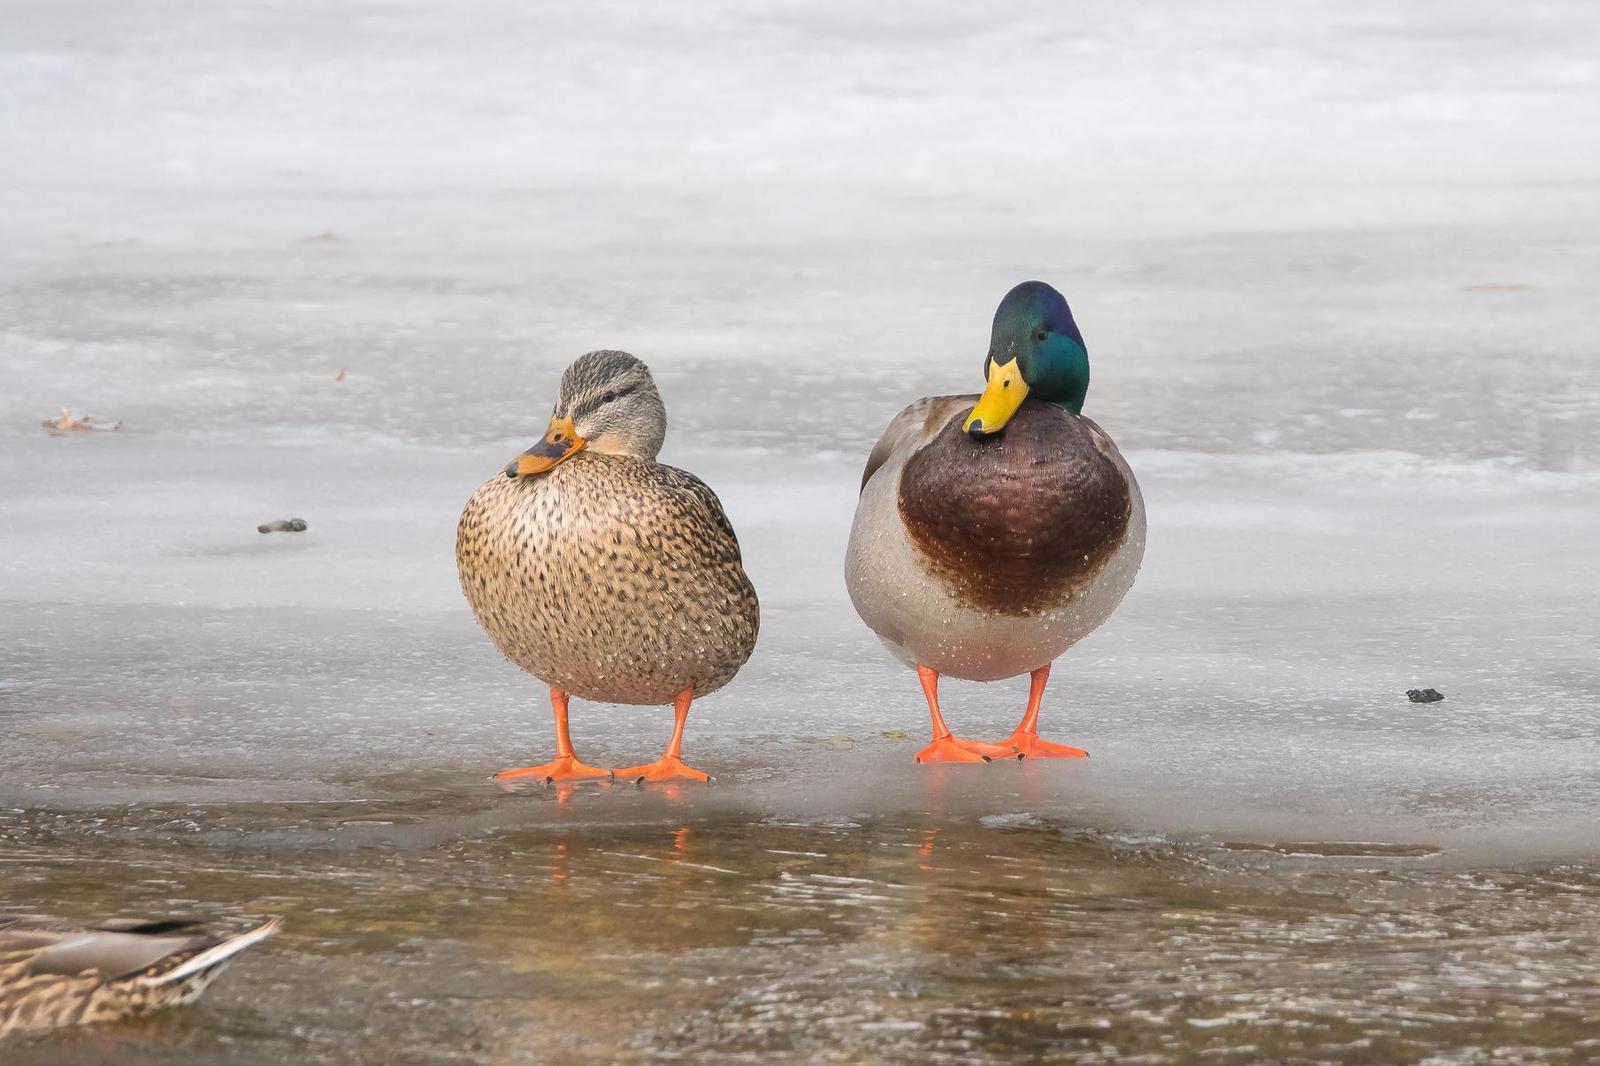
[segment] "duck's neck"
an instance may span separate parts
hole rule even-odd
[[[1058,406],[1074,414],[1081,414],[1090,378],[1089,364],[1086,349],[1080,342],[1061,334],[1054,334],[1038,351],[1039,375],[1029,388],[1029,396]]]

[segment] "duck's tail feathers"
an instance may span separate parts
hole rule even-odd
[[[202,951],[171,970],[141,979],[141,983],[154,986],[168,984],[219,966],[241,952],[276,933],[281,925],[281,918],[273,917],[255,928],[226,939],[219,943]]]

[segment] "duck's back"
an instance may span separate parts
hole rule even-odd
[[[663,704],[687,686],[699,696],[726,685],[750,655],[760,620],[755,594],[743,570],[736,537],[714,493],[691,474],[647,460],[615,455],[581,454],[538,476],[512,479],[499,474],[483,484],[465,506],[458,529],[457,554],[462,587],[481,623],[505,656],[546,682],[581,698],[614,703]]]

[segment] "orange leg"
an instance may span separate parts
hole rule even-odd
[[[612,771],[580,763],[576,757],[572,747],[568,726],[568,695],[552,685],[550,693],[556,732],[556,755],[554,760],[545,764],[503,770],[495,775],[495,780],[502,782],[528,778],[549,783],[612,778]]]
[[[684,764],[681,758],[681,746],[686,721],[693,697],[692,689],[686,689],[677,694],[674,702],[675,722],[674,730],[664,754],[655,762],[616,770],[614,775],[621,780],[631,780],[637,783],[686,779],[704,782],[709,780],[709,775]]]
[[[1048,664],[1032,671],[1029,700],[1025,715],[1011,736],[1002,743],[1015,751],[1019,759],[1060,758],[1088,758],[1088,753],[1083,749],[1042,740],[1037,736],[1037,722],[1040,706],[1051,668]]]
[[[965,742],[953,737],[944,720],[940,709],[937,690],[939,675],[937,671],[919,664],[917,670],[929,709],[933,735],[932,742],[915,756],[918,763],[947,762],[989,762],[989,756],[973,750]]]

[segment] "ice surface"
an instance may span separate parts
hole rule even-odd
[[[241,961],[198,1008],[6,1049],[19,1066],[116,1062],[1109,1061],[1534,1061],[1593,1052],[1599,1030],[1600,456],[1600,21],[1586,2],[1089,4],[609,3],[10,0],[0,33],[0,913],[286,915],[285,933]],[[917,686],[853,616],[839,572],[863,456],[886,421],[914,396],[975,388],[995,302],[1029,276],[1054,282],[1071,300],[1094,359],[1088,411],[1119,441],[1142,482],[1151,522],[1146,568],[1119,613],[1057,665],[1042,721],[1046,735],[1091,749],[1089,763],[917,768],[926,719]],[[735,683],[696,705],[686,750],[714,787],[499,792],[488,773],[550,753],[541,686],[496,656],[455,587],[453,525],[467,495],[540,432],[563,365],[602,345],[632,349],[655,368],[671,417],[666,459],[698,472],[722,494],[764,605],[762,644]],[[665,710],[574,705],[573,730],[585,758],[610,765],[653,757],[670,729]],[[946,715],[965,735],[1000,735],[1022,711],[1024,684],[946,684]],[[65,405],[123,428],[52,438],[38,424]],[[257,524],[293,516],[307,533],[260,535]]]
[[[685,803],[818,818],[945,805],[978,816],[1042,813],[1086,826],[1158,834],[1439,843],[1509,858],[1596,854],[1600,481],[1597,170],[1595,20],[1585,6],[1230,4],[1188,14],[1140,5],[1025,5],[1004,17],[964,4],[874,15],[851,5],[547,6],[98,4],[15,3],[0,42],[0,449],[0,712],[5,733],[0,798],[13,804],[345,798],[480,787],[487,772],[545,751],[549,719],[539,686],[496,657],[456,590],[451,538],[461,502],[540,430],[560,367],[589,347],[624,346],[656,369],[673,422],[665,458],[700,473],[724,497],[764,604],[763,642],[746,671],[693,715],[688,750],[722,785]],[[1152,527],[1145,571],[1117,617],[1057,667],[1045,732],[1093,751],[1090,763],[925,771],[909,763],[926,722],[915,681],[883,654],[845,601],[839,566],[862,456],[886,420],[911,397],[976,387],[992,306],[1009,285],[1037,275],[1071,298],[1095,362],[1089,410],[1123,446],[1143,482]],[[667,735],[665,712],[577,706],[573,724],[586,758],[645,759]],[[1020,711],[1023,686],[950,684],[947,712],[963,733],[1003,733]],[[61,406],[124,422],[121,432],[49,438],[37,423]],[[587,798],[595,817],[630,818],[629,798]],[[306,534],[256,534],[260,521],[304,516]],[[1437,686],[1447,701],[1417,707],[1404,690]]]

